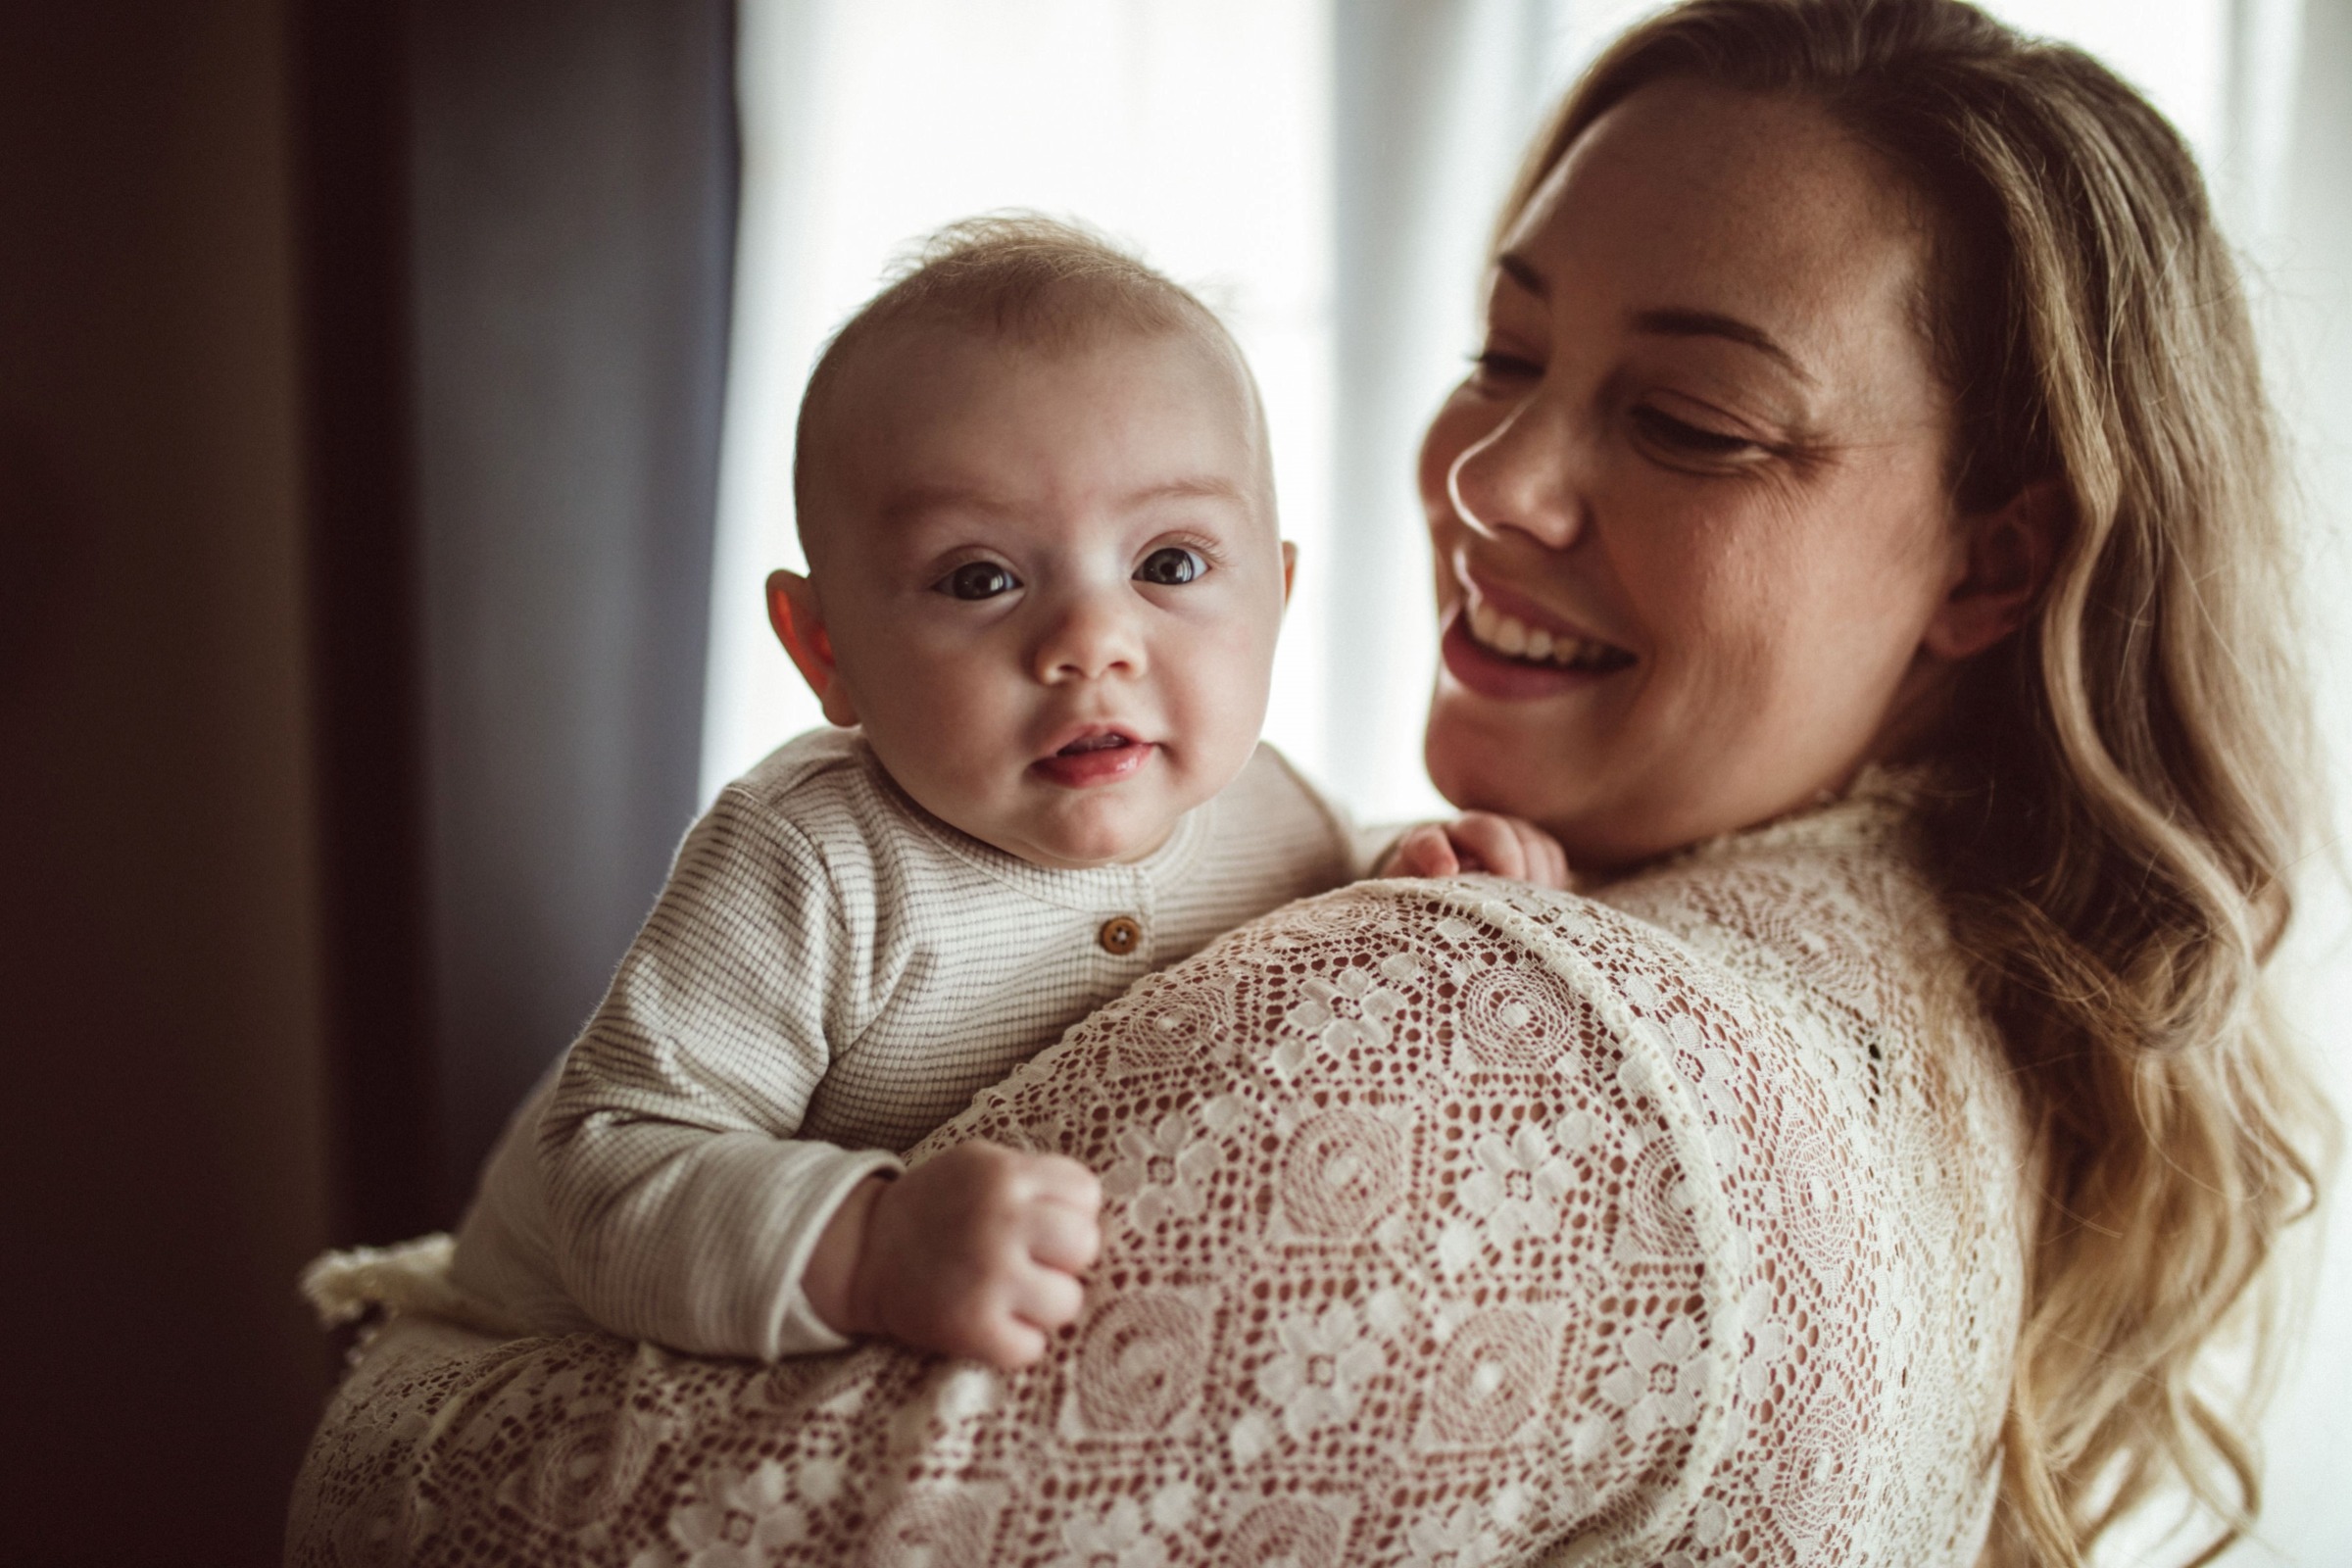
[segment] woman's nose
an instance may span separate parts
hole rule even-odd
[[[1555,551],[1568,548],[1582,530],[1584,502],[1577,480],[1577,436],[1558,417],[1547,417],[1543,405],[1529,402],[1512,411],[1501,423],[1457,456],[1447,475],[1447,489],[1454,512],[1471,529],[1493,537],[1513,529]]]
[[[1145,651],[1140,627],[1123,591],[1089,590],[1069,596],[1054,606],[1049,622],[1034,646],[1032,659],[1035,677],[1048,684],[1098,679],[1114,674],[1139,675],[1145,666]]]

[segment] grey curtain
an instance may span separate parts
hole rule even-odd
[[[454,1220],[504,1116],[583,1021],[657,890],[695,803],[736,185],[729,0],[414,0],[405,8],[318,5],[309,51],[318,574],[330,965],[349,1236],[379,1241]]]

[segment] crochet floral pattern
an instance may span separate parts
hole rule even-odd
[[[1993,1045],[1959,984],[1889,799],[1871,797],[1702,849],[1591,901],[1480,879],[1368,884],[1288,907],[1136,988],[979,1099],[913,1154],[974,1137],[1073,1154],[1103,1174],[1105,1247],[1083,1317],[1037,1366],[1012,1375],[881,1346],[769,1365],[693,1359],[598,1336],[502,1342],[429,1317],[397,1318],[361,1356],[325,1418],[297,1490],[288,1559],[299,1565],[564,1561],[640,1568],[790,1563],[1093,1565],[1613,1562],[1676,1565],[1970,1564],[1987,1526],[2023,1272],[2022,1118]]]

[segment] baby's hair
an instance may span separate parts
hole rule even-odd
[[[1110,337],[1196,333],[1230,356],[1242,375],[1263,453],[1266,443],[1257,392],[1243,356],[1220,319],[1197,296],[1108,238],[1079,224],[1026,212],[1003,212],[947,224],[913,246],[892,267],[887,284],[836,331],[819,356],[805,391],[798,416],[794,469],[795,501],[806,545],[813,429],[846,367],[857,355],[895,328],[916,324],[949,326],[1054,353],[1086,348]]]

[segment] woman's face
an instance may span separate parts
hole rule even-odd
[[[1418,481],[1434,542],[1443,652],[1425,748],[1433,780],[1458,807],[1514,812],[1550,828],[1585,867],[1614,866],[1800,808],[1884,747],[1928,688],[1921,639],[1965,564],[1943,480],[1952,416],[1919,322],[1927,234],[1892,170],[1811,105],[1668,80],[1641,89],[1596,122],[1547,178],[1505,241],[1491,287],[1482,354],[1431,424]]]

